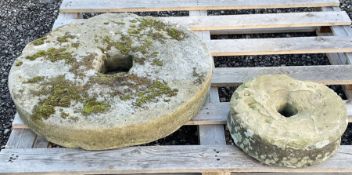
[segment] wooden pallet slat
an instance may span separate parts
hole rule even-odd
[[[336,0],[272,0],[268,1],[258,0],[228,0],[224,1],[210,0],[142,0],[144,1],[136,0],[102,0],[98,1],[92,0],[64,0],[61,5],[60,12],[64,13],[99,12],[129,12],[152,11],[169,11],[192,10],[206,10],[247,9],[272,8],[287,8],[310,7],[315,7],[338,6],[340,1]]]
[[[205,126],[200,126],[198,127],[199,135],[199,143],[202,145],[226,145],[225,136],[223,125],[206,125],[208,126],[203,125]],[[219,97],[217,88],[212,88],[211,86],[209,94],[209,102],[218,103],[219,103]],[[205,41],[209,41],[210,39],[210,32],[208,31],[198,31],[200,32],[196,32],[196,33],[201,39]],[[190,16],[206,16],[208,12],[204,11],[190,11]],[[202,172],[202,175],[209,175],[210,173],[214,175],[226,175],[227,172],[221,173],[215,172],[211,172],[205,171],[207,172]]]
[[[225,124],[224,120],[227,115],[226,111],[229,111],[225,109],[223,110],[225,111],[220,111],[218,112],[223,112],[224,115],[220,117],[222,117],[222,122],[218,124],[204,125],[199,125],[199,140],[201,145],[226,145],[225,133],[223,124]],[[210,106],[209,104],[215,104],[216,106],[221,104],[220,101],[219,97],[218,90],[215,86],[210,89],[210,100],[208,104],[206,106]],[[199,118],[201,119],[204,117],[200,116]],[[190,121],[195,121],[194,119]]]
[[[97,174],[150,173],[154,173],[201,172],[214,172],[218,171],[237,172],[335,172],[352,172],[352,146],[342,146],[338,149],[337,153],[325,162],[318,165],[300,169],[284,168],[280,168],[269,166],[265,166],[250,158],[235,146],[231,145],[184,145],[182,146],[154,146],[132,147],[115,150],[99,151],[85,151],[77,149],[39,149],[10,149],[0,153],[0,172],[7,173],[18,173],[23,172],[24,168],[28,172],[35,174],[52,172],[61,173],[67,172]],[[17,158],[9,162],[11,158]]]
[[[281,38],[248,39],[224,40],[213,40],[208,43],[209,50],[213,56],[230,56],[253,55],[263,55],[284,54],[288,54],[329,53],[352,52],[352,38],[345,37],[329,36],[319,36],[317,37],[303,37]]]
[[[346,12],[342,11],[338,12],[311,12],[289,13],[262,14],[238,15],[211,16],[203,17],[198,16],[182,17],[163,17],[164,20],[178,24],[181,24],[187,26],[192,30],[196,31],[209,30],[217,30],[240,29],[270,28],[295,27],[320,26],[343,25],[349,25],[351,22]]]
[[[68,24],[72,22],[75,22],[79,16],[78,14],[59,14],[53,25],[53,29],[54,29],[61,26]]]
[[[220,68],[216,69],[212,80],[213,86],[233,86],[249,80],[257,76],[267,74],[286,74],[294,78],[301,80],[306,80],[313,81],[321,83],[328,85],[347,84],[352,84],[352,65],[329,65],[327,66],[308,66],[270,67],[257,67],[225,68]]]
[[[21,129],[17,128],[19,129],[13,129],[10,135],[10,137],[5,147],[6,149],[21,148],[31,148],[36,137],[36,136],[31,130],[25,129]]]
[[[47,148],[49,144],[49,143],[44,137],[37,135],[35,140],[33,144],[33,148]]]
[[[246,29],[259,29],[282,28],[314,27],[319,26],[349,25],[351,21],[346,13],[346,12],[341,11],[339,12],[313,12],[291,13],[263,14],[239,15],[211,16],[168,17],[159,17],[162,19],[168,21],[172,23],[181,24],[187,26],[192,30],[197,31],[208,31]],[[79,22],[83,19],[77,19],[77,14],[60,14],[54,25],[54,28],[73,22]]]

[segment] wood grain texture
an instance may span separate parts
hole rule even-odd
[[[212,86],[233,86],[252,79],[257,76],[267,74],[286,74],[294,78],[301,80],[306,80],[313,81],[329,85],[338,84],[352,84],[352,65],[329,65],[325,66],[300,66],[278,67],[260,67],[222,68],[217,68],[214,73],[212,81]]]
[[[40,136],[37,135],[35,140],[33,144],[33,148],[47,148],[49,144],[49,143],[44,137]]]
[[[315,7],[336,6],[340,5],[338,0],[274,0],[267,1],[259,0],[228,0],[224,1],[210,0],[142,0],[98,0],[100,1],[92,0],[64,0],[61,5],[60,10],[63,13],[88,12],[128,12],[151,11],[168,11],[191,10],[204,10],[247,9],[270,8],[284,8],[307,7]]]
[[[352,52],[352,38],[347,37],[329,36],[319,36],[317,37],[303,37],[281,38],[250,39],[222,40],[211,40],[208,45],[210,51],[213,56],[229,56],[252,55],[263,55],[284,54],[288,54],[329,53]]]
[[[352,53],[333,53],[331,56],[331,60],[333,64],[352,64]],[[336,36],[351,38],[352,36],[352,30],[350,26],[334,26],[330,27],[331,30],[333,35]],[[340,11],[342,10],[338,7],[330,8],[332,7],[325,7],[327,8],[322,8],[323,11],[328,11],[326,12],[335,11]],[[334,55],[335,54],[337,55]]]
[[[221,120],[218,124],[204,125],[200,125],[199,128],[199,141],[201,145],[224,145],[226,144],[225,135],[224,125],[226,122],[226,116],[228,115],[229,109],[228,105],[224,105],[222,106],[223,108],[222,109],[216,108],[212,108],[223,114],[222,117],[218,114],[214,115],[197,115],[196,117],[200,116],[199,118],[204,121],[205,118],[202,116],[217,117],[221,117]],[[218,88],[212,87],[210,90],[210,103],[206,104],[204,107],[208,108],[209,104],[221,105],[220,101],[219,100]]]
[[[6,149],[21,148],[32,148],[36,136],[32,131],[28,129],[24,129],[14,128],[11,133],[6,145],[5,146]]]
[[[68,24],[75,21],[79,16],[78,14],[59,14],[53,25],[53,29],[57,28],[58,27],[62,26],[66,24]]]
[[[229,30],[269,29],[272,28],[294,28],[307,27],[326,26],[345,25],[349,25],[351,21],[346,13],[346,12],[339,11],[341,12],[313,12],[291,13],[263,14],[236,15],[214,16],[198,16],[176,17],[163,17],[161,18],[172,23],[175,23],[187,26],[189,29],[196,31],[206,31]],[[78,17],[76,15],[60,14],[56,21],[55,20],[54,28],[67,24],[71,22],[79,22],[83,19],[74,19]]]
[[[224,129],[223,125],[203,125],[205,126],[200,126],[198,127],[199,135],[199,141],[201,145],[221,145],[226,144],[225,137]],[[209,101],[215,103],[220,103],[219,99],[218,90],[217,88],[211,88],[209,94]],[[205,41],[209,41],[210,39],[210,32],[208,31],[198,31],[200,32],[196,32],[196,33],[201,39]],[[190,16],[205,16],[207,15],[207,11],[190,11]]]
[[[5,152],[0,152],[0,172],[5,173],[19,173],[25,171],[29,173],[35,174],[51,172],[62,173],[74,172],[77,173],[97,174],[150,173],[163,173],[167,172],[171,173],[184,172],[212,172],[216,171],[235,172],[336,172],[352,172],[352,146],[341,146],[335,155],[322,164],[317,165],[302,169],[280,168],[265,166],[250,158],[236,147],[231,145],[188,145],[186,146],[154,146],[132,147],[114,150],[102,151],[86,151],[75,149],[39,149],[9,149]],[[8,161],[14,158],[11,162]]]
[[[200,125],[199,128],[199,139],[200,145],[226,145],[225,135],[224,130],[224,125],[215,125],[211,124],[213,125]]]
[[[341,11],[339,12],[316,12],[286,13],[264,14],[235,15],[212,16],[202,17],[197,16],[183,17],[167,17],[161,18],[170,22],[180,24],[187,26],[192,30],[196,31],[209,30],[218,30],[241,29],[270,28],[293,27],[304,27],[321,26],[344,25],[349,25],[351,22],[346,12]]]
[[[340,65],[345,64],[352,64],[352,53],[332,53],[327,55],[331,64],[336,64]],[[334,26],[330,27],[331,30],[333,35],[342,37],[351,38],[352,36],[352,30],[350,26]],[[350,87],[347,85],[348,86],[343,86],[343,90],[347,98],[348,99],[352,99],[352,90],[348,88]],[[321,9],[324,11],[340,11],[342,10],[338,7],[325,7]]]

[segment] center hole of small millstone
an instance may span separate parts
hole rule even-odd
[[[279,113],[283,116],[287,118],[288,118],[297,114],[298,112],[298,110],[292,105],[288,103],[287,103],[284,105],[279,109],[278,110]]]
[[[132,68],[133,64],[133,57],[131,56],[125,56],[107,55],[106,59],[105,59],[101,68],[100,67],[100,72],[106,74],[112,74],[122,72],[127,72]]]

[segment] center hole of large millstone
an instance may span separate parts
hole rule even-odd
[[[106,74],[111,74],[123,72],[127,72],[132,68],[133,64],[133,57],[129,55],[128,56],[114,55],[108,55],[107,53],[106,57],[107,58],[103,60],[103,64],[100,69],[100,72]]]
[[[278,112],[283,116],[287,118],[293,116],[297,114],[298,112],[297,108],[295,108],[292,104],[286,103],[286,104],[282,106],[282,107],[278,109]]]

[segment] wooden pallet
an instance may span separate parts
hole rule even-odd
[[[186,125],[198,125],[200,145],[162,146],[138,146],[121,149],[105,151],[85,151],[77,149],[53,148],[48,148],[48,142],[43,138],[32,133],[17,115],[13,123],[13,130],[5,149],[0,151],[0,172],[12,174],[112,174],[160,173],[193,173],[214,174],[247,173],[262,174],[256,172],[281,173],[285,172],[302,173],[352,173],[352,146],[342,146],[334,156],[322,164],[302,169],[292,169],[271,167],[260,164],[247,156],[234,146],[225,144],[224,126],[229,109],[229,103],[220,103],[217,88],[221,86],[234,86],[261,74],[274,73],[285,73],[299,79],[315,81],[327,84],[338,84],[343,85],[346,94],[351,100],[352,68],[352,48],[352,33],[349,27],[351,22],[347,14],[338,8],[339,0],[229,0],[225,1],[207,0],[103,0],[63,0],[59,15],[53,27],[57,27],[72,22],[80,21],[83,12],[129,12],[152,11],[189,11],[189,17],[165,17],[166,20],[186,25],[200,36],[208,45],[213,56],[257,55],[314,53],[326,53],[333,65],[322,66],[230,68],[216,68],[213,77],[209,101],[195,118],[190,121]],[[318,7],[322,11],[316,12],[215,16],[207,16],[207,10],[251,9],[268,8],[296,8],[298,7]],[[215,40],[210,39],[210,34],[265,33],[288,32],[316,32],[320,37],[309,37]],[[350,122],[352,122],[352,105],[351,101],[346,101]]]

